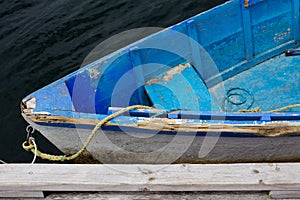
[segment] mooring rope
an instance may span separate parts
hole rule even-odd
[[[7,164],[5,161],[1,160],[0,159],[0,163],[3,164]]]
[[[34,138],[30,138],[29,141],[30,139],[34,147],[34,157],[31,163],[32,164],[34,164],[36,160],[37,156],[37,149],[38,151],[37,146],[35,142]]]
[[[81,155],[86,149],[92,140],[92,139],[100,127],[102,126],[111,120],[124,113],[131,110],[144,109],[152,109],[152,107],[139,105],[133,105],[135,106],[130,106],[122,109],[106,117],[99,122],[92,131],[81,149],[75,153],[71,155],[54,155],[43,153],[37,149],[37,145],[36,144],[32,138],[22,144],[22,146],[25,150],[30,151],[36,156],[41,158],[53,161],[66,161],[73,160]],[[34,158],[33,162],[33,164],[35,160]]]

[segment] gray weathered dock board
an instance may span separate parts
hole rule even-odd
[[[42,192],[49,191],[70,192],[79,191],[97,192],[130,191],[135,192],[139,191],[150,192],[173,192],[196,191],[200,192],[215,191],[223,192],[228,191],[240,191],[249,192],[254,191],[267,192],[272,191],[273,197],[281,197],[288,198],[290,194],[294,197],[299,197],[300,185],[300,163],[244,163],[240,164],[187,164],[165,165],[143,165],[139,164],[127,165],[113,164],[113,165],[67,164],[6,164],[0,165],[0,196],[7,196],[5,190],[13,194],[22,193],[27,195],[31,193],[38,195]]]
[[[98,192],[94,193],[86,192],[76,193],[52,193],[46,196],[45,200],[71,199],[72,200],[108,200],[106,199],[115,200],[166,200],[170,199],[175,200],[235,200],[267,200],[271,199],[268,194],[269,193],[263,192]]]

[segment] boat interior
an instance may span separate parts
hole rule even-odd
[[[26,108],[32,108],[34,112],[45,112],[54,113],[64,111],[107,115],[117,108],[126,107],[130,105],[145,105],[169,112],[177,110],[207,113],[229,113],[246,112],[250,116],[251,112],[274,113],[281,113],[280,116],[286,116],[290,119],[300,120],[300,69],[300,56],[286,56],[284,52],[289,49],[295,49],[299,48],[300,35],[299,0],[275,0],[251,1],[233,0],[147,37],[100,59],[53,83],[35,92],[24,99],[23,103]],[[136,116],[145,111],[135,111]]]

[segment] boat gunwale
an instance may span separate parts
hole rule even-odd
[[[262,136],[273,137],[293,135],[300,135],[300,121],[263,121],[259,122],[255,121],[239,121],[234,121],[234,123],[219,123],[222,121],[217,121],[188,119],[156,118],[126,116],[122,115],[111,121],[106,123],[103,127],[106,129],[116,130],[116,127],[123,128],[143,129],[145,130],[174,132],[193,133],[203,132],[208,133],[216,132],[233,133],[233,136],[237,134],[241,136],[245,136],[248,134],[255,136]],[[94,117],[89,119],[78,116],[63,116],[44,114],[28,114],[22,113],[24,118],[33,122],[34,123],[45,126],[51,126],[75,128],[88,128],[90,129],[98,124],[100,120],[108,115],[94,115]]]

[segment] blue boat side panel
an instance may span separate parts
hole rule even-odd
[[[67,81],[66,82],[67,87],[68,85],[69,92],[76,111],[82,112],[86,112],[95,113],[95,105],[94,92],[95,88],[90,84],[91,80],[90,75],[86,70],[85,72],[78,74],[78,75],[71,78]]]
[[[142,64],[148,64],[152,63],[153,64],[157,63],[158,64],[162,64],[168,66],[174,66],[184,61],[189,63],[191,60],[191,52],[189,42],[189,37],[187,36],[187,32],[185,24],[180,24],[172,27],[163,31],[156,35],[154,35],[144,40],[139,44],[140,58]],[[144,71],[145,76],[152,73],[154,71],[148,66]],[[150,72],[147,71],[150,70]]]
[[[222,40],[238,32],[242,31],[242,22],[240,4],[236,1],[231,1],[219,7],[208,12],[206,12],[192,18],[195,21],[198,32],[199,41],[201,45],[206,46]]]
[[[132,65],[132,67],[137,66],[135,69],[135,71],[136,87],[137,88],[136,91],[138,95],[137,96],[139,101],[135,101],[138,102],[141,104],[144,104],[144,87],[141,86],[143,86],[145,81],[144,80],[144,75],[143,70],[141,66],[142,65],[141,62],[140,55],[138,47],[133,47],[135,48],[131,48],[129,53]]]
[[[109,106],[118,106],[125,107],[132,104],[140,104],[140,98],[131,98],[131,96],[135,91],[140,89],[137,87],[136,76],[135,71],[132,70],[132,64],[131,59],[129,53],[125,53],[114,60],[108,68],[104,72],[99,81],[95,95],[95,101],[97,106],[95,111],[98,113],[106,113]],[[137,91],[135,94],[139,94]],[[130,102],[131,99],[134,102]]]
[[[36,100],[36,109],[34,109],[34,112],[42,112],[48,109],[57,110],[71,111],[75,111],[72,101],[69,95],[69,92],[64,82],[59,82],[55,84],[51,84],[47,86],[47,89],[42,89],[37,91],[25,98],[27,99],[31,99],[29,98],[34,97]]]
[[[213,100],[211,98],[207,88],[193,68],[188,62],[187,64],[174,67],[162,74],[151,79],[146,83],[145,88],[152,102],[157,108],[167,110],[175,110],[179,109],[209,111],[213,110],[218,109],[214,104],[212,105]]]
[[[200,45],[202,45],[211,57],[219,69],[219,73],[241,62],[245,59],[245,54],[244,50],[245,46],[244,41],[242,15],[239,2],[237,1],[232,1],[223,5],[223,6],[202,15],[196,16],[193,20],[195,21]],[[201,70],[206,72],[205,78],[210,77],[217,72],[209,70],[211,67],[209,63],[204,59],[202,63],[204,68],[205,69]]]
[[[247,60],[248,60],[252,59],[254,55],[253,52],[253,40],[251,26],[251,20],[250,11],[249,9],[242,6],[241,11],[242,11],[243,27],[244,35],[245,51],[245,55]]]
[[[189,20],[188,22],[187,20],[186,26],[189,38],[189,40],[191,51],[192,60],[190,62],[195,68],[198,72],[202,80],[208,78],[204,76],[206,75],[202,62],[202,60],[200,51],[201,51],[199,46],[200,46],[198,41],[199,41],[198,35],[196,27],[196,24],[194,20]]]
[[[225,70],[218,65],[220,69],[220,74],[216,74],[216,76],[211,76],[206,82],[209,87],[213,86],[219,83],[220,77],[225,80],[260,63],[283,52],[287,49],[297,47],[299,43],[300,32],[299,30],[300,26],[299,17],[299,0],[265,0],[257,2],[247,7],[242,6],[245,1],[241,0],[241,7],[243,19],[243,24],[244,28],[243,33],[246,42],[245,51],[245,56],[242,62],[237,63]],[[249,11],[250,20],[246,15]],[[250,31],[251,37],[248,36]],[[230,1],[234,4],[235,1]],[[236,47],[241,50],[241,47]]]
[[[177,54],[165,50],[157,49],[140,49],[141,62],[143,66],[142,65],[144,75],[145,77],[145,81],[154,76],[159,74],[166,69],[178,64],[187,62],[187,59],[184,58]]]
[[[222,72],[228,69],[232,66],[243,61],[245,57],[245,53],[244,50],[238,49],[244,47],[244,40],[241,32],[235,34],[228,37],[224,40],[216,42],[208,46],[205,46],[205,48],[212,58],[216,65],[219,71],[217,72]],[[207,68],[206,69],[205,71],[208,78],[216,74],[209,73],[211,72],[210,68],[211,68],[210,62],[206,62],[209,60],[204,60],[203,62],[203,66]]]
[[[294,34],[295,41],[299,41],[300,39],[300,25],[299,27],[300,21],[300,0],[292,0],[292,8],[293,12],[292,12],[294,20],[293,24]]]
[[[99,113],[106,113],[109,106],[125,106],[136,104],[140,104],[139,92],[139,87],[137,87],[136,76],[135,71],[132,70],[132,62],[129,53],[125,52],[114,57],[110,60],[110,64],[106,66],[102,70],[98,70],[100,66],[95,66],[72,77],[66,81],[71,96],[75,107],[78,112]],[[142,98],[146,98],[145,96]]]
[[[254,5],[249,8],[250,10],[252,22],[252,26],[254,45],[254,54],[257,55],[268,50],[292,40],[294,39],[292,16],[292,0],[277,0],[276,2],[268,0],[264,1]]]

